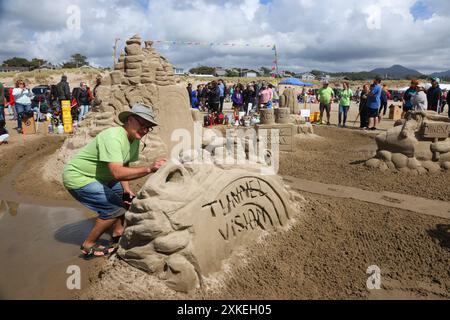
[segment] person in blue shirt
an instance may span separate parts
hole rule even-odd
[[[376,126],[379,122],[379,110],[381,106],[381,95],[382,91],[381,82],[382,81],[381,77],[377,76],[374,81],[373,86],[372,84],[370,92],[368,95],[368,99],[367,103],[369,123],[368,128],[370,130],[377,130]]]
[[[218,83],[218,87],[220,92],[220,100],[219,109],[219,113],[221,113],[223,112],[223,108],[225,97],[225,93],[226,87],[223,80],[221,78]]]
[[[198,109],[199,107],[199,100],[198,95],[199,93],[198,88],[197,86],[197,90],[193,90],[191,93],[191,107],[194,109]]]

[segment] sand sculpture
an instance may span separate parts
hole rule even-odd
[[[213,162],[196,163],[195,158],[183,156],[184,162],[178,163],[171,162],[147,180],[126,216],[126,230],[120,242],[119,256],[132,265],[164,280],[169,287],[177,291],[188,292],[202,285],[202,278],[220,270],[223,263],[238,246],[254,241],[264,233],[285,228],[294,213],[295,204],[279,178],[275,176],[262,176],[257,166],[238,168],[218,166]]]
[[[396,122],[394,127],[386,132],[376,137],[376,141],[378,148],[376,157],[367,161],[366,166],[373,168],[378,168],[384,170],[397,170],[414,174],[433,173],[441,171],[441,169],[450,170],[450,119],[444,116],[439,115],[435,112],[431,111],[424,111],[420,112],[413,112],[408,115],[407,120],[403,119]]]
[[[298,114],[300,110],[299,104],[298,104],[297,100],[297,96],[294,88],[286,88],[280,98],[280,108],[287,108],[289,109],[291,114]]]
[[[118,252],[119,256],[133,266],[164,279],[168,286],[178,291],[186,292],[201,286],[203,277],[220,270],[223,261],[229,258],[236,248],[254,241],[263,234],[286,227],[294,214],[300,211],[293,200],[293,193],[287,191],[280,178],[275,175],[270,176],[262,174],[263,163],[271,163],[270,153],[261,156],[253,155],[252,159],[245,144],[235,140],[231,143],[227,139],[207,135],[204,130],[202,144],[195,150],[184,148],[158,172],[150,177],[138,194],[126,216],[126,226]],[[196,120],[202,120],[198,112],[191,111],[188,96],[184,86],[176,84],[171,65],[151,48],[152,42],[147,40],[142,49],[140,36],[134,36],[126,42],[125,52],[120,57],[114,71],[105,77],[96,97],[96,107],[80,125],[77,133],[67,139],[61,149],[52,156],[44,170],[44,176],[59,181],[64,164],[80,149],[105,128],[120,125],[117,117],[120,112],[129,108],[137,101],[154,106],[157,120],[161,125],[158,131],[150,134],[146,142],[147,147],[141,156],[141,161],[148,162],[163,155],[170,157],[172,149],[178,142],[170,140],[174,129],[185,129],[189,134],[199,129],[194,124]],[[251,159],[245,165],[237,164],[235,159]],[[297,132],[297,126],[289,124],[292,132]]]
[[[273,109],[260,109],[260,124],[256,126],[257,130],[268,130],[270,136],[272,130],[277,130],[279,147],[279,151],[286,152],[292,152],[293,150],[294,142],[296,138],[310,137],[315,138],[313,127],[310,123],[306,123],[304,119],[299,115],[300,109],[295,91],[293,88],[286,88],[280,98],[280,104],[279,108]]]

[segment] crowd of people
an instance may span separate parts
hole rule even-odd
[[[221,78],[220,80],[211,82],[204,84],[200,84],[194,89],[192,84],[188,84],[187,89],[192,108],[198,109],[202,111],[207,111],[211,113],[217,113],[222,114],[225,101],[231,102],[233,107],[234,113],[245,112],[246,115],[253,109],[258,109],[262,107],[271,108],[278,103],[279,97],[277,89],[271,84],[264,81],[256,81],[246,84],[239,83],[227,86]]]
[[[347,127],[348,113],[353,100],[359,107],[360,127],[367,130],[376,130],[378,124],[387,113],[389,100],[393,98],[386,84],[381,85],[382,77],[377,77],[372,84],[367,84],[354,90],[351,89],[349,81],[342,81],[342,88],[331,88],[330,83],[325,80],[321,89],[308,89],[303,87],[297,97],[298,103],[319,103],[320,118],[317,124],[330,124],[331,111],[333,103],[338,103],[338,127]],[[242,112],[247,116],[251,110],[257,111],[260,107],[271,108],[279,104],[279,93],[277,88],[271,84],[264,81],[255,81],[245,84],[239,83],[227,86],[222,79],[204,84],[199,84],[195,89],[190,83],[187,88],[192,108],[199,109],[213,115],[222,123],[222,119],[227,119],[223,116],[223,109],[224,101],[231,102],[235,117]],[[441,90],[439,86],[439,79],[433,78],[428,89],[417,80],[413,80],[410,87],[401,97],[403,104],[403,116],[410,110],[431,110],[442,113],[446,104],[449,104],[450,97],[446,90]]]
[[[16,129],[19,134],[23,132],[22,124],[24,120],[35,116],[37,122],[43,119],[38,115],[52,114],[52,120],[62,124],[62,113],[61,102],[67,100],[71,102],[71,113],[73,122],[78,122],[82,121],[90,110],[98,87],[101,83],[101,77],[97,77],[96,84],[92,92],[85,82],[81,82],[79,87],[74,88],[72,92],[66,76],[62,76],[60,81],[57,85],[43,86],[39,86],[32,89],[27,87],[26,81],[21,80],[17,80],[14,88],[6,88],[0,83],[0,144],[7,142],[6,119],[5,108],[7,108],[11,120],[17,121]]]
[[[402,98],[403,106],[402,119],[410,111],[423,111],[430,110],[442,114],[447,103],[449,105],[448,116],[450,119],[450,97],[447,91],[440,88],[439,79],[435,78],[431,78],[431,85],[427,90],[425,84],[420,84],[418,80],[413,79],[409,87],[404,93]],[[376,125],[381,121],[382,115],[386,115],[387,103],[389,95],[386,85],[381,86],[381,78],[376,78],[374,82],[371,86],[365,85],[359,95],[360,128],[376,130]]]

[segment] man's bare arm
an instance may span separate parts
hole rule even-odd
[[[129,181],[138,179],[148,175],[149,174],[157,171],[165,164],[167,160],[163,158],[156,161],[150,166],[146,167],[142,167],[132,168],[124,166],[122,163],[108,163],[108,167],[110,171],[114,178],[118,181]]]

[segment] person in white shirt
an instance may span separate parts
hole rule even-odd
[[[16,88],[14,88],[12,93],[14,97],[15,101],[15,107],[17,115],[18,124],[17,129],[19,133],[22,133],[22,119],[31,113],[31,98],[34,96],[31,90],[26,88],[25,82],[19,79],[16,83]]]
[[[428,108],[428,104],[426,90],[423,86],[418,86],[417,89],[417,94],[413,95],[411,99],[413,106],[413,110],[418,111],[426,111]]]

